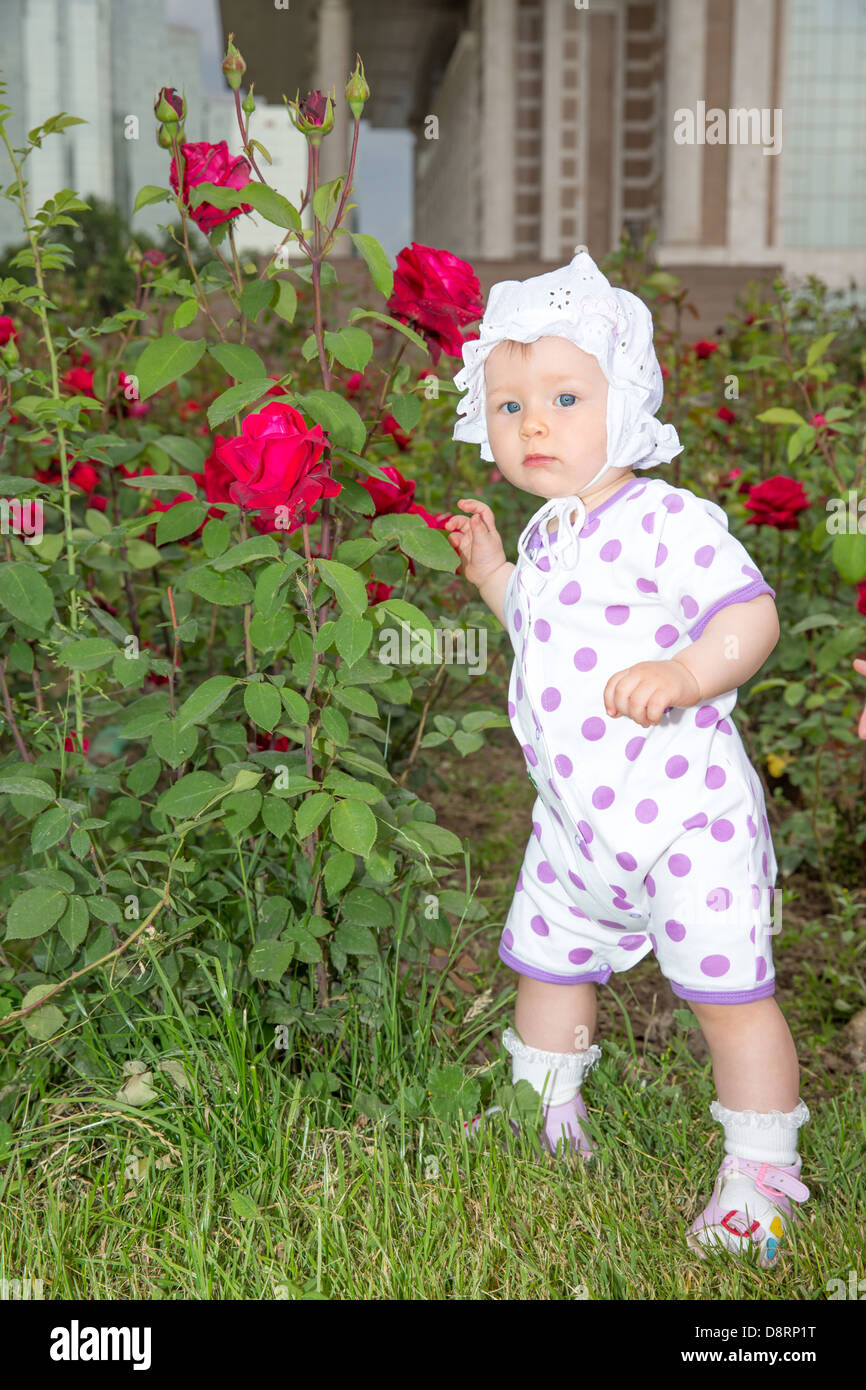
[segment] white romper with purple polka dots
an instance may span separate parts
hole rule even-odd
[[[668,659],[691,644],[720,609],[774,590],[767,584],[716,504],[656,477],[632,479],[587,516],[577,536],[577,561],[551,537],[543,556],[538,523],[509,580],[505,596],[505,622],[515,651],[507,710],[537,792],[530,836],[499,946],[499,957],[516,971],[552,983],[606,982],[653,951],[675,995],[686,1000],[737,1004],[773,995],[772,904],[777,868],[761,785],[730,715],[737,699],[736,688],[690,708],[667,708],[658,724],[645,729],[626,716],[608,717],[602,696],[610,675],[642,661]]]

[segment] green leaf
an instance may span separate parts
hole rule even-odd
[[[248,380],[231,387],[216,398],[208,408],[207,417],[210,428],[214,429],[251,405],[259,401],[275,384],[268,375],[256,380]]]
[[[463,847],[459,838],[448,829],[431,822],[421,821],[410,821],[398,828],[398,833],[410,843],[423,852],[446,857],[463,853]]]
[[[344,611],[336,623],[335,632],[335,641],[337,652],[350,667],[367,652],[373,637],[373,625],[366,618],[354,616],[349,612]]]
[[[837,336],[835,331],[821,336],[811,343],[807,355],[807,367],[812,367],[823,355],[830,343]]]
[[[831,556],[836,569],[845,583],[856,584],[866,576],[866,535],[859,532],[842,534],[834,537],[831,547]]]
[[[42,813],[34,823],[31,832],[31,849],[34,854],[42,853],[60,842],[69,830],[72,815],[71,811],[58,807],[52,807]]]
[[[221,791],[229,792],[224,782],[213,774],[205,772],[193,772],[186,775],[164,792],[157,801],[156,810],[175,819],[186,819],[194,817]]]
[[[157,548],[148,542],[141,539],[132,539],[127,542],[126,552],[128,561],[132,568],[139,569],[151,568],[159,564],[163,558]]]
[[[266,184],[252,181],[241,190],[243,202],[250,203],[256,211],[267,221],[284,228],[300,231],[302,225],[298,211],[285,197]]]
[[[337,594],[344,611],[355,617],[361,617],[367,609],[368,599],[365,582],[362,576],[349,567],[334,561],[318,558],[316,564],[323,581]]]
[[[241,294],[240,303],[241,310],[245,317],[254,323],[262,311],[269,305],[275,294],[274,284],[270,281],[254,278],[245,285]]]
[[[193,725],[182,729],[178,728],[178,721],[174,718],[158,725],[151,737],[151,746],[154,752],[174,770],[191,757],[195,750],[198,740],[198,731]]]
[[[176,504],[160,516],[156,529],[156,542],[157,546],[175,541],[194,533],[207,515],[207,507],[199,501],[184,501]]]
[[[413,558],[419,560],[429,568],[454,572],[457,566],[457,556],[443,531],[428,526],[416,515],[385,514],[375,518],[370,526],[375,537],[383,539],[392,535],[397,538],[400,549]]]
[[[81,896],[74,894],[69,896],[67,907],[59,921],[58,928],[63,939],[73,951],[82,943],[86,935],[89,923],[89,914],[86,903]]]
[[[294,953],[293,943],[287,943],[274,939],[267,939],[256,943],[247,960],[247,966],[253,978],[266,980],[275,985],[279,984],[280,980],[291,963]]]
[[[25,561],[8,561],[0,565],[0,603],[16,618],[42,631],[55,611],[52,592],[47,582],[32,564]]]
[[[376,818],[368,806],[359,800],[351,799],[339,802],[331,811],[330,820],[331,833],[339,845],[354,854],[366,855],[375,843],[377,832]]]
[[[49,801],[54,801],[56,795],[49,785],[36,778],[4,776],[0,778],[0,794],[9,794],[14,796],[23,795]]]
[[[415,394],[397,394],[389,396],[387,402],[396,420],[403,430],[410,431],[417,425],[421,415],[421,401]]]
[[[333,939],[336,946],[348,954],[363,955],[376,954],[378,950],[378,943],[369,928],[349,922],[344,922],[337,930]]]
[[[294,822],[294,817],[291,809],[283,799],[268,795],[264,800],[262,807],[262,820],[269,832],[278,838],[282,838],[291,832]]]
[[[384,249],[373,236],[363,233],[350,233],[353,242],[368,266],[374,285],[387,299],[393,293],[393,272]]]
[[[207,556],[213,559],[225,552],[231,540],[231,530],[227,522],[219,518],[212,518],[207,523],[202,533],[202,540],[204,549]]]
[[[223,573],[218,573],[206,565],[186,575],[185,586],[209,602],[225,606],[234,606],[251,602],[254,594],[252,582],[242,570],[233,570]]]
[[[223,675],[217,675],[208,679],[187,697],[177,714],[177,727],[181,732],[192,724],[206,724],[212,715],[220,706],[237,683],[235,678]]]
[[[193,298],[189,298],[182,301],[175,311],[172,320],[172,328],[176,330],[187,327],[195,318],[199,309],[199,303]]]
[[[323,730],[333,742],[339,746],[346,745],[349,741],[349,731],[347,721],[340,711],[330,705],[323,708],[321,721]]]
[[[273,558],[279,555],[279,548],[271,535],[262,535],[251,537],[232,546],[213,562],[212,569],[217,572],[222,572],[261,558]]]
[[[68,898],[66,893],[56,888],[36,887],[23,892],[14,901],[7,915],[6,939],[32,939],[40,936],[57,922],[66,909]]]
[[[297,294],[293,285],[284,279],[276,282],[279,287],[278,297],[273,305],[274,311],[280,318],[289,323],[293,323],[297,307]]]
[[[347,327],[337,331],[325,331],[323,335],[325,347],[344,366],[353,371],[363,371],[372,356],[373,348],[373,340],[367,332],[358,328]]]
[[[334,804],[334,798],[327,792],[317,792],[307,795],[297,808],[295,820],[298,836],[303,840],[314,831]]]
[[[125,486],[129,486],[142,491],[146,490],[176,492],[189,492],[191,485],[195,482],[189,476],[177,475],[147,475],[126,479],[119,479]]]
[[[224,370],[238,382],[259,381],[268,375],[266,367],[259,354],[248,346],[232,343],[209,343],[208,353],[222,366]]]
[[[290,688],[283,687],[280,692],[282,701],[292,721],[302,726],[309,722],[310,714],[309,706],[305,698],[298,692]]]
[[[63,1025],[66,1016],[56,1004],[48,1004],[38,1009],[23,1019],[24,1028],[32,1036],[40,1041],[45,1041],[53,1036]],[[23,998],[22,1007],[28,1007],[39,999],[50,993],[54,986],[50,984],[43,984],[32,987]]]
[[[320,184],[313,197],[313,215],[325,226],[331,211],[336,205],[342,191],[342,187],[345,181],[344,176],[338,176],[330,181]]]
[[[138,191],[133,209],[133,214],[143,207],[152,203],[172,199],[172,190],[152,185],[144,185]]]
[[[148,343],[137,360],[136,370],[139,386],[139,398],[143,401],[187,373],[195,367],[204,353],[206,345],[204,340],[186,340],[172,333]]]
[[[324,882],[327,895],[331,900],[346,887],[351,880],[354,872],[355,856],[347,851],[339,851],[329,857],[325,865],[324,876]]]
[[[391,910],[387,899],[370,889],[358,887],[347,895],[342,905],[343,916],[348,921],[358,924],[382,929],[392,924]]]
[[[282,704],[279,691],[271,684],[264,682],[246,684],[244,691],[244,705],[247,713],[255,724],[269,732],[273,730],[281,718]]]
[[[93,670],[105,665],[117,655],[119,650],[113,642],[101,637],[82,639],[68,644],[58,652],[57,659],[59,664],[75,670]]]
[[[413,604],[405,600],[392,598],[387,598],[375,605],[373,610],[377,613],[393,613],[401,623],[406,621],[412,630],[424,631],[432,637],[435,635],[433,625],[427,615]]]
[[[361,318],[371,317],[390,326],[402,334],[423,351],[425,355],[429,355],[427,345],[422,337],[412,329],[395,318],[378,312],[357,308],[349,315],[349,323],[354,322]]]
[[[356,450],[363,447],[366,437],[366,432],[363,422],[355,409],[345,399],[335,392],[322,390],[314,390],[294,397],[294,404],[328,432],[332,442]]]
[[[799,413],[792,409],[783,407],[773,407],[757,415],[757,419],[763,422],[777,424],[792,424],[801,426],[807,423]]]

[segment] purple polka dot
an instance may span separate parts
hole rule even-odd
[[[750,814],[747,818],[747,825],[750,838],[755,838],[757,834],[757,828]]]
[[[564,586],[559,595],[559,602],[567,605],[571,605],[579,601],[581,594],[581,587],[577,581],[571,581]]]
[[[643,593],[658,593],[658,587],[655,581],[639,578],[636,583],[638,590]]]
[[[558,689],[554,687],[548,687],[542,692],[541,701],[541,706],[546,711],[551,712],[557,709],[561,702],[561,695]]]
[[[597,655],[594,649],[590,647],[585,647],[580,649],[575,653],[574,660],[574,664],[577,669],[583,671],[588,671],[594,668],[597,663]]]
[[[727,719],[723,718],[718,723],[717,727],[720,732],[730,735],[733,731],[733,727]]]
[[[621,938],[619,944],[623,950],[631,951],[639,949],[646,942],[646,935],[628,935]]]
[[[673,875],[679,877],[684,877],[688,875],[692,866],[690,859],[686,855],[677,853],[671,856],[668,861],[668,868]]]
[[[662,543],[660,543],[657,549],[655,563],[655,567],[659,567],[664,562],[667,557],[668,553],[667,547]]]
[[[572,883],[581,891],[585,891],[585,885],[583,880],[571,870],[568,870],[568,876]]]
[[[523,885],[522,870],[521,870],[518,875],[515,891],[519,891],[523,889]]]
[[[654,897],[656,889],[654,880],[651,874],[648,873],[645,877],[644,882],[647,888],[648,896]]]
[[[644,824],[649,823],[656,819],[658,812],[658,807],[655,801],[650,797],[639,802],[635,810],[635,814],[638,821]]]
[[[697,711],[695,719],[695,723],[697,727],[703,728],[713,724],[718,720],[718,711],[713,705],[702,705]]]
[[[554,759],[554,765],[556,770],[562,777],[566,778],[571,776],[573,771],[573,765],[570,759],[564,754],[557,754]]]
[[[537,870],[537,876],[539,880],[544,883],[552,883],[556,881],[556,874],[549,862],[543,859],[539,864]]]
[[[670,624],[666,624],[658,628],[655,634],[655,639],[658,646],[665,648],[670,647],[678,640],[679,632],[677,628]]]
[[[578,846],[583,857],[589,862],[593,862],[593,855],[585,843],[582,843]]]
[[[518,700],[522,700],[523,696],[523,689],[521,677],[518,674],[516,686],[516,691]]]
[[[728,820],[723,818],[717,821],[712,825],[710,833],[713,838],[718,842],[727,842],[734,836],[734,825]]]
[[[682,923],[674,919],[670,919],[665,924],[665,931],[667,935],[672,941],[677,942],[682,941],[685,936],[685,928]]]
[[[551,630],[550,625],[545,619],[537,619],[534,625],[534,632],[539,641],[545,642],[549,639]]]
[[[583,839],[586,843],[591,843],[594,837],[594,833],[592,827],[584,820],[580,820],[576,823]]]
[[[769,841],[770,835],[770,831],[768,823],[766,816],[762,814],[761,818],[764,834]]]
[[[560,795],[556,786],[552,779],[548,779],[548,784],[552,791],[554,795],[557,799],[561,800]]]
[[[663,500],[663,504],[669,512],[673,514],[677,513],[683,509],[684,503],[683,498],[675,491],[671,491]]]
[[[551,567],[550,561],[545,555],[537,562],[538,568],[544,572],[549,572]]]
[[[599,918],[598,920],[600,925],[606,926],[617,930],[621,930],[621,923],[607,919],[603,919]]]
[[[654,513],[648,513],[643,516],[641,523],[642,529],[648,534],[652,534],[654,527]]]
[[[538,766],[538,760],[537,756],[529,743],[521,746],[527,759],[531,766]]]
[[[512,701],[508,701],[507,710],[510,719],[515,717],[516,711],[516,707]]]
[[[762,576],[758,570],[745,564],[742,568],[742,572],[750,578],[757,580],[761,580]]]
[[[568,960],[575,965],[579,965],[587,963],[592,958],[592,951],[587,948],[575,948],[568,953]]]
[[[616,560],[619,556],[622,550],[621,542],[617,539],[610,539],[601,548],[599,552],[599,558],[605,562],[611,562]]]
[[[761,859],[763,873],[766,879],[769,879],[768,860],[766,852],[762,853],[762,861]]]
[[[688,769],[688,761],[683,755],[674,755],[665,763],[665,772],[667,777],[672,779],[682,777]]]
[[[726,974],[730,969],[731,964],[729,959],[723,955],[712,955],[704,957],[700,964],[701,972],[705,975],[712,978],[718,978]]]
[[[755,927],[754,926],[750,929],[749,938],[754,945],[755,941]]]
[[[633,908],[634,904],[621,896],[613,897],[612,904],[617,910],[626,911]]]
[[[604,721],[598,717],[590,717],[584,721],[581,727],[581,731],[585,739],[592,741],[596,741],[602,738],[605,732],[605,728]]]
[[[622,868],[628,871],[633,871],[637,866],[637,862],[634,856],[627,852],[621,852],[616,854],[616,860]]]
[[[717,765],[712,765],[708,767],[705,779],[705,784],[708,789],[714,790],[719,788],[725,784],[726,779],[726,775],[723,769]]]
[[[587,914],[577,907],[569,906],[569,912],[574,916],[588,920]]]
[[[718,911],[726,911],[731,905],[733,898],[731,891],[725,887],[716,887],[710,891],[706,899],[706,904],[711,910]]]
[[[606,607],[604,611],[606,620],[610,625],[619,626],[625,623],[629,619],[630,610],[627,605],[617,604]]]
[[[638,756],[646,740],[646,736],[638,736],[629,740],[625,750],[626,756],[629,761],[634,761]]]
[[[658,944],[656,939],[653,933],[649,933],[649,938],[652,946],[653,952],[657,954],[658,950]]]
[[[512,932],[507,928],[503,931],[502,938],[502,942],[509,951],[513,948],[514,940]]]
[[[599,786],[593,791],[592,798],[593,806],[599,809],[606,809],[613,803],[615,796],[613,789],[607,786]]]
[[[533,819],[532,824],[532,831],[536,836],[540,844],[541,840],[541,824]]]
[[[549,807],[551,815],[555,818],[558,824],[563,825],[562,819],[558,811],[553,807]]]
[[[762,982],[766,976],[767,972],[767,963],[765,959],[759,956],[756,962],[756,979],[758,983]]]
[[[521,610],[517,608],[514,614],[514,626],[516,631],[520,631],[523,619]]]
[[[751,884],[752,904],[756,908],[760,906],[760,891],[757,884]]]
[[[702,813],[697,813],[683,822],[684,829],[702,828],[706,826],[708,822],[708,818],[706,814]]]
[[[550,929],[544,918],[538,914],[533,916],[530,922],[530,926],[533,932],[539,936],[545,937],[549,935]]]
[[[703,568],[709,568],[713,560],[715,553],[715,547],[710,545],[706,545],[699,548],[694,555],[694,563]]]
[[[690,595],[686,594],[681,598],[680,603],[683,614],[686,619],[690,620],[696,616],[699,610],[699,606],[696,600]]]

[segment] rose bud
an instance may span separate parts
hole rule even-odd
[[[356,53],[356,67],[345,88],[345,96],[355,119],[360,119],[364,106],[370,95],[370,90],[365,78],[363,63],[360,59],[360,55]]]
[[[240,87],[243,74],[246,69],[246,64],[241,55],[233,43],[233,33],[230,33],[225,57],[222,63],[222,69],[232,90],[236,90]]]
[[[183,120],[186,114],[184,99],[172,88],[161,88],[153,108],[158,123],[173,124]]]

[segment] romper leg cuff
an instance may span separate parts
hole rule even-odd
[[[737,1004],[750,1002],[772,996],[775,992],[775,977],[749,990],[729,991],[702,991],[683,987],[669,980],[670,987],[676,996],[687,1001],[727,1004]]]

